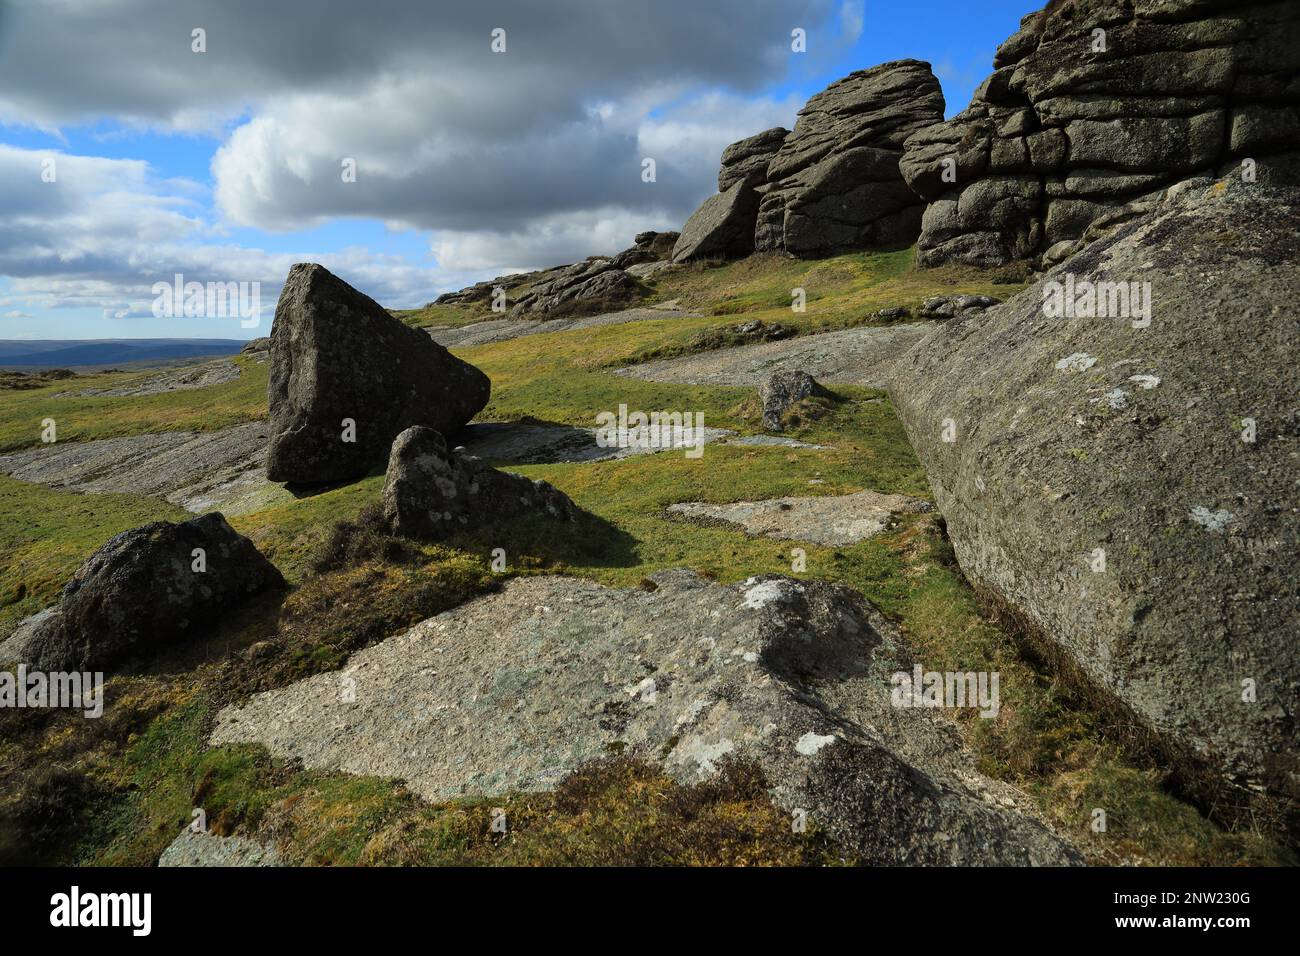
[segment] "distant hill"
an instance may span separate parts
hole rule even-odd
[[[142,339],[60,340],[0,340],[0,368],[17,369],[34,369],[60,367],[76,368],[137,365],[141,363],[169,363],[203,357],[236,354],[245,343],[239,340],[221,339]]]

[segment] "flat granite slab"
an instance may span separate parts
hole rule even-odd
[[[778,370],[803,370],[822,383],[859,385],[884,388],[886,372],[896,358],[908,351],[921,338],[935,329],[934,323],[908,323],[875,327],[862,327],[717,350],[649,362],[616,370],[615,374],[656,382],[684,384],[757,387]]]
[[[842,496],[786,497],[753,502],[718,504],[695,502],[672,504],[667,510],[671,514],[698,521],[720,521],[734,525],[751,534],[788,540],[800,540],[828,546],[842,546],[867,539],[890,529],[897,514],[928,512],[932,506],[924,500],[904,495],[879,493],[870,490]]]

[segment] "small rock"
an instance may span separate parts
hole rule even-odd
[[[1191,520],[1212,532],[1221,532],[1236,519],[1232,512],[1222,509],[1213,511],[1203,506],[1197,506],[1192,509],[1190,514]]]
[[[579,511],[568,497],[545,481],[531,479],[490,468],[472,456],[450,453],[442,435],[434,430],[416,426],[403,431],[393,443],[381,499],[383,515],[394,532],[413,537],[437,540],[465,527],[481,525],[523,513],[540,514],[556,520],[573,521]]]
[[[925,319],[945,319],[980,312],[993,306],[1001,304],[1001,300],[985,295],[957,294],[927,298],[922,304],[919,317]]]
[[[814,397],[829,398],[833,395],[806,372],[795,370],[774,372],[759,389],[759,397],[762,408],[763,422],[766,428],[778,431],[783,429],[782,418],[789,409],[799,402]]]
[[[1085,372],[1096,364],[1097,359],[1083,352],[1076,352],[1057,361],[1055,367],[1057,371]]]

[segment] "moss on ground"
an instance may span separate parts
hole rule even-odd
[[[668,521],[663,510],[673,502],[750,500],[797,494],[842,494],[866,488],[928,497],[928,484],[892,408],[878,391],[844,387],[843,399],[792,420],[791,437],[830,447],[819,449],[711,445],[700,460],[672,452],[585,464],[536,465],[511,469],[552,482],[595,517],[568,527],[521,521],[486,527],[431,547],[385,538],[364,513],[377,502],[383,479],[377,475],[233,519],[283,571],[297,590],[260,601],[223,621],[217,636],[142,673],[114,678],[102,721],[31,712],[0,712],[0,823],[49,817],[20,847],[0,841],[0,854],[66,862],[149,864],[202,805],[214,830],[277,837],[290,861],[320,863],[830,863],[836,855],[816,833],[795,837],[748,767],[703,788],[678,787],[653,768],[614,758],[582,769],[555,792],[435,805],[419,802],[394,781],[304,771],[252,747],[205,749],[206,728],[217,708],[239,696],[338,666],[350,652],[494,587],[503,577],[488,570],[492,548],[505,548],[510,574],[569,573],[630,587],[654,570],[688,565],[726,582],[765,572],[791,573],[791,548],[806,551],[806,570],[795,575],[839,581],[863,592],[900,626],[928,669],[999,671],[1002,705],[997,719],[959,719],[982,771],[1020,787],[1096,863],[1189,864],[1295,863],[1292,853],[1250,829],[1227,833],[1172,796],[1161,770],[1128,746],[1125,735],[1029,659],[1011,636],[980,610],[933,515],[905,516],[890,534],[840,549],[754,537],[732,528]],[[873,310],[959,290],[1007,296],[1016,290],[972,270],[911,271],[907,253],[845,256],[813,263],[759,257],[719,268],[693,267],[665,273],[654,293],[708,314],[523,338],[462,351],[494,380],[485,420],[535,419],[591,426],[597,412],[619,407],[701,411],[707,424],[752,433],[760,427],[752,390],[665,385],[612,376],[608,370],[739,316],[798,325],[801,332],[862,323]],[[48,604],[74,566],[112,533],[154,518],[181,516],[169,506],[128,496],[80,496],[0,479],[1,622]],[[62,438],[224,425],[264,415],[265,367],[253,365],[239,383],[144,399],[52,399],[40,389],[0,395],[0,446],[31,443],[33,426],[57,401]],[[488,316],[466,306],[446,306],[401,316],[415,324],[460,324]],[[808,312],[791,314],[788,291],[798,284],[808,292]],[[490,831],[492,808],[506,809],[507,834]],[[1105,834],[1091,829],[1097,807],[1108,814]]]
[[[280,838],[277,846],[287,863],[302,865],[802,865],[839,862],[815,825],[796,834],[788,816],[772,807],[761,772],[751,765],[724,761],[718,778],[696,786],[681,786],[648,764],[613,756],[586,766],[562,780],[554,792],[505,794],[491,800],[421,801],[395,780],[306,771],[250,746],[225,746],[204,751],[194,746],[202,737],[207,710],[201,701],[189,701],[155,724],[121,757],[122,773],[141,797],[98,819],[98,838],[109,845],[94,861],[120,865],[148,865],[193,818],[193,808],[202,806],[209,831],[221,835],[237,833]]]

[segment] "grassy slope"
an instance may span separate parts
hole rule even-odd
[[[301,772],[252,748],[202,749],[203,724],[243,670],[216,659],[171,676],[122,677],[113,682],[110,711],[126,733],[59,718],[0,745],[0,769],[75,763],[88,795],[80,840],[63,851],[89,861],[149,863],[201,804],[219,832],[265,830],[293,833],[284,847],[293,860],[317,862],[824,862],[832,860],[815,833],[793,843],[743,767],[726,786],[709,790],[675,787],[652,770],[616,760],[578,775],[560,794],[499,798],[512,820],[508,838],[487,832],[487,804],[422,805],[390,781]],[[845,388],[846,400],[792,433],[833,447],[823,450],[711,446],[699,461],[673,453],[582,465],[538,465],[518,470],[551,481],[603,521],[562,532],[525,522],[465,535],[402,565],[369,557],[350,570],[312,576],[309,563],[333,524],[377,500],[381,479],[375,477],[235,520],[302,590],[286,602],[279,629],[293,649],[257,671],[260,681],[338,664],[348,650],[491,586],[485,571],[492,547],[505,547],[514,574],[558,570],[628,587],[656,568],[691,565],[726,582],[764,571],[789,572],[791,543],[665,520],[661,511],[673,501],[754,499],[788,494],[836,494],[866,488],[927,496],[929,488],[890,406],[871,390]],[[1287,854],[1253,833],[1225,833],[1161,790],[1159,771],[1124,752],[1119,735],[1021,657],[1010,639],[981,616],[933,519],[917,515],[889,535],[838,550],[807,546],[807,575],[842,581],[864,592],[901,625],[929,668],[1000,670],[1004,703],[998,719],[959,721],[984,770],[1022,787],[1097,862],[1216,863],[1277,861]],[[708,424],[755,432],[758,418],[750,390],[654,384],[610,376],[605,370],[640,355],[676,350],[700,329],[734,320],[736,314],[812,329],[861,324],[875,310],[950,291],[1012,293],[977,273],[910,271],[903,253],[804,263],[767,259],[673,272],[657,286],[655,299],[678,299],[708,315],[525,338],[464,351],[492,377],[494,389],[483,419],[536,418],[590,426],[597,412],[625,402],[633,408],[702,411]],[[39,536],[49,579],[117,529],[153,516],[158,503],[106,496],[86,498],[99,523],[55,514],[68,506],[56,493],[11,482],[22,519],[0,518],[0,555],[14,555]],[[120,434],[192,423],[201,408],[241,420],[262,412],[252,396],[260,368],[246,382],[169,397],[149,414],[129,402],[97,407],[93,434]],[[235,623],[240,645],[277,633],[273,607],[251,611]],[[0,396],[0,434],[36,407]],[[451,325],[440,309],[474,318],[467,306],[420,310],[427,321]],[[1088,826],[1095,806],[1108,811],[1108,833],[1093,835]],[[807,289],[808,312],[790,312],[789,289]],[[27,786],[18,804],[42,807],[40,786]],[[726,837],[707,841],[689,821],[701,819]],[[87,408],[74,402],[65,413],[80,422]]]
[[[0,453],[40,443],[44,420],[51,417],[56,422],[58,441],[77,441],[174,430],[210,431],[266,417],[266,395],[269,363],[257,363],[245,356],[234,357],[242,372],[240,379],[223,385],[144,396],[54,397],[60,393],[122,385],[150,377],[154,372],[105,373],[58,382],[37,389],[0,391]]]

